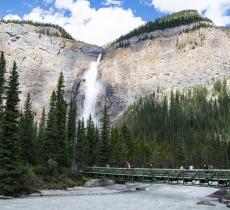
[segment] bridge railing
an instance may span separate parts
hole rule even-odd
[[[216,169],[212,170],[196,169],[190,170],[172,169],[168,169],[146,168],[132,168],[128,169],[124,168],[117,168],[97,167],[90,167],[86,169],[84,173],[93,175],[93,174],[97,175],[114,176],[119,176],[140,177],[146,177],[168,179],[170,178],[171,180],[176,179],[194,180],[213,181],[217,181],[221,180],[230,181],[230,170]]]

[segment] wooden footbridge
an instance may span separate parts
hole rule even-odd
[[[208,170],[197,169],[191,170],[169,169],[135,168],[128,169],[122,168],[113,168],[95,167],[89,167],[81,172],[85,175],[94,178],[105,178],[112,179],[119,182],[125,182],[129,181],[134,182],[142,182],[165,183],[172,184],[195,185],[204,186],[221,187],[230,187],[230,170],[220,170],[222,169]]]

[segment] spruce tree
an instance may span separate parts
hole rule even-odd
[[[43,151],[45,138],[46,121],[46,117],[45,108],[43,108],[42,115],[41,119],[40,120],[38,131],[37,144],[36,143],[37,147],[37,160],[39,164],[43,164],[44,166],[45,161],[43,155],[45,151]]]
[[[115,128],[111,130],[111,148],[110,163],[114,166],[118,167],[122,167],[127,160],[129,161],[128,158],[128,154],[127,141],[123,135],[122,132],[120,133],[118,128]]]
[[[43,156],[42,159],[43,159],[45,164],[47,164],[49,160],[57,161],[56,152],[57,154],[57,131],[56,112],[56,92],[54,91],[53,90],[50,101],[49,110],[47,118],[47,125],[45,130],[44,141],[40,143],[42,143],[42,144],[41,148]]]
[[[0,123],[1,121],[1,117],[3,109],[3,96],[4,92],[5,78],[5,74],[6,70],[5,68],[6,62],[4,57],[4,53],[2,52],[1,51],[0,62]]]
[[[78,123],[77,136],[76,155],[76,159],[78,164],[83,167],[87,165],[88,161],[88,144],[86,136],[86,131],[84,119],[81,120],[80,119]]]
[[[89,119],[87,121],[87,128],[86,126],[87,134],[88,150],[89,157],[88,160],[88,164],[89,166],[93,166],[95,162],[96,158],[96,152],[97,140],[95,134],[95,128],[94,123],[92,119],[91,115],[90,113]]]
[[[110,138],[110,121],[108,113],[108,110],[106,105],[104,105],[103,114],[101,121],[101,130],[99,154],[99,165],[103,166],[107,164],[109,162],[110,158],[111,143]]]
[[[27,98],[25,102],[24,109],[24,111],[22,115],[20,133],[20,139],[22,154],[22,161],[27,164],[27,163],[31,165],[35,163],[35,150],[34,145],[35,141],[34,136],[35,138],[34,131],[34,116],[32,110],[32,105],[30,95],[28,92]]]
[[[76,149],[76,126],[77,108],[76,103],[74,99],[71,99],[70,104],[68,115],[67,132],[68,142],[68,146],[70,162],[72,166],[75,165]]]
[[[20,172],[20,168],[21,162],[19,154],[20,154],[19,143],[19,137],[18,133],[19,125],[18,118],[19,120],[19,111],[18,107],[19,101],[19,86],[17,68],[15,61],[12,70],[10,74],[8,83],[6,87],[6,103],[4,108],[2,124],[2,138],[0,148],[0,194],[5,195],[10,195],[14,196],[20,194],[22,191],[21,181],[22,175]]]
[[[68,156],[68,147],[67,143],[66,126],[66,103],[64,99],[64,78],[62,73],[61,71],[59,78],[57,86],[56,106],[56,124],[57,128],[56,132],[57,136],[56,137],[57,149],[56,153],[57,155],[57,159],[58,167],[67,167],[69,163]]]

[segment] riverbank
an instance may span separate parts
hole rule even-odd
[[[85,177],[64,177],[62,176],[46,180],[44,177],[36,177],[36,185],[40,188],[31,194],[26,195],[22,195],[21,198],[52,197],[58,196],[60,197],[92,195],[103,195],[123,193],[132,192],[145,191],[155,191],[155,192],[159,189],[161,190],[161,194],[163,194],[167,197],[171,197],[172,190],[177,189],[190,189],[186,193],[189,195],[190,192],[193,197],[201,198],[203,199],[197,200],[196,205],[199,206],[217,206],[219,203],[226,207],[230,208],[230,191],[226,189],[221,189],[205,187],[195,187],[197,186],[189,187],[180,185],[173,187],[174,185],[153,184],[133,183],[129,183],[119,184],[115,183],[111,180],[105,179],[90,179],[90,180]],[[7,199],[12,199],[13,197],[0,196],[0,200]],[[178,190],[172,193],[178,194]]]
[[[114,184],[113,186],[97,187],[78,187],[61,191],[56,191],[56,195],[54,195],[54,191],[44,191],[44,196],[37,195],[21,198],[6,200],[0,200],[0,210],[15,210],[19,209],[28,210],[49,210],[53,208],[56,210],[80,210],[84,209],[93,210],[118,210],[157,210],[161,209],[170,210],[212,210],[210,209],[220,210],[229,209],[223,204],[218,202],[216,198],[206,197],[214,192],[218,189],[206,187],[199,187],[178,185],[158,184],[144,184],[140,183],[141,186],[145,186],[146,190],[144,191],[136,191],[136,183],[126,183],[127,186]],[[198,202],[204,200],[211,202],[216,206],[201,205],[197,205]]]
[[[115,184],[107,186],[93,186],[91,187],[79,186],[71,188],[68,188],[64,190],[42,190],[38,193],[34,193],[30,195],[29,196],[29,197],[46,196],[67,196],[86,195],[96,195],[111,194],[129,192],[133,192],[137,190],[137,189],[141,187],[144,188],[150,186],[150,184],[134,183],[127,183],[125,184]]]

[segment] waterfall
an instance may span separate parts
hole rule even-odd
[[[91,62],[88,70],[85,75],[85,83],[86,87],[85,92],[85,97],[83,110],[82,119],[83,117],[86,121],[88,119],[90,114],[91,114],[93,121],[97,123],[97,121],[95,113],[95,109],[96,105],[97,97],[100,91],[101,87],[99,81],[97,80],[98,70],[98,66],[102,56],[102,54],[101,53],[98,57],[97,61],[95,61]]]

